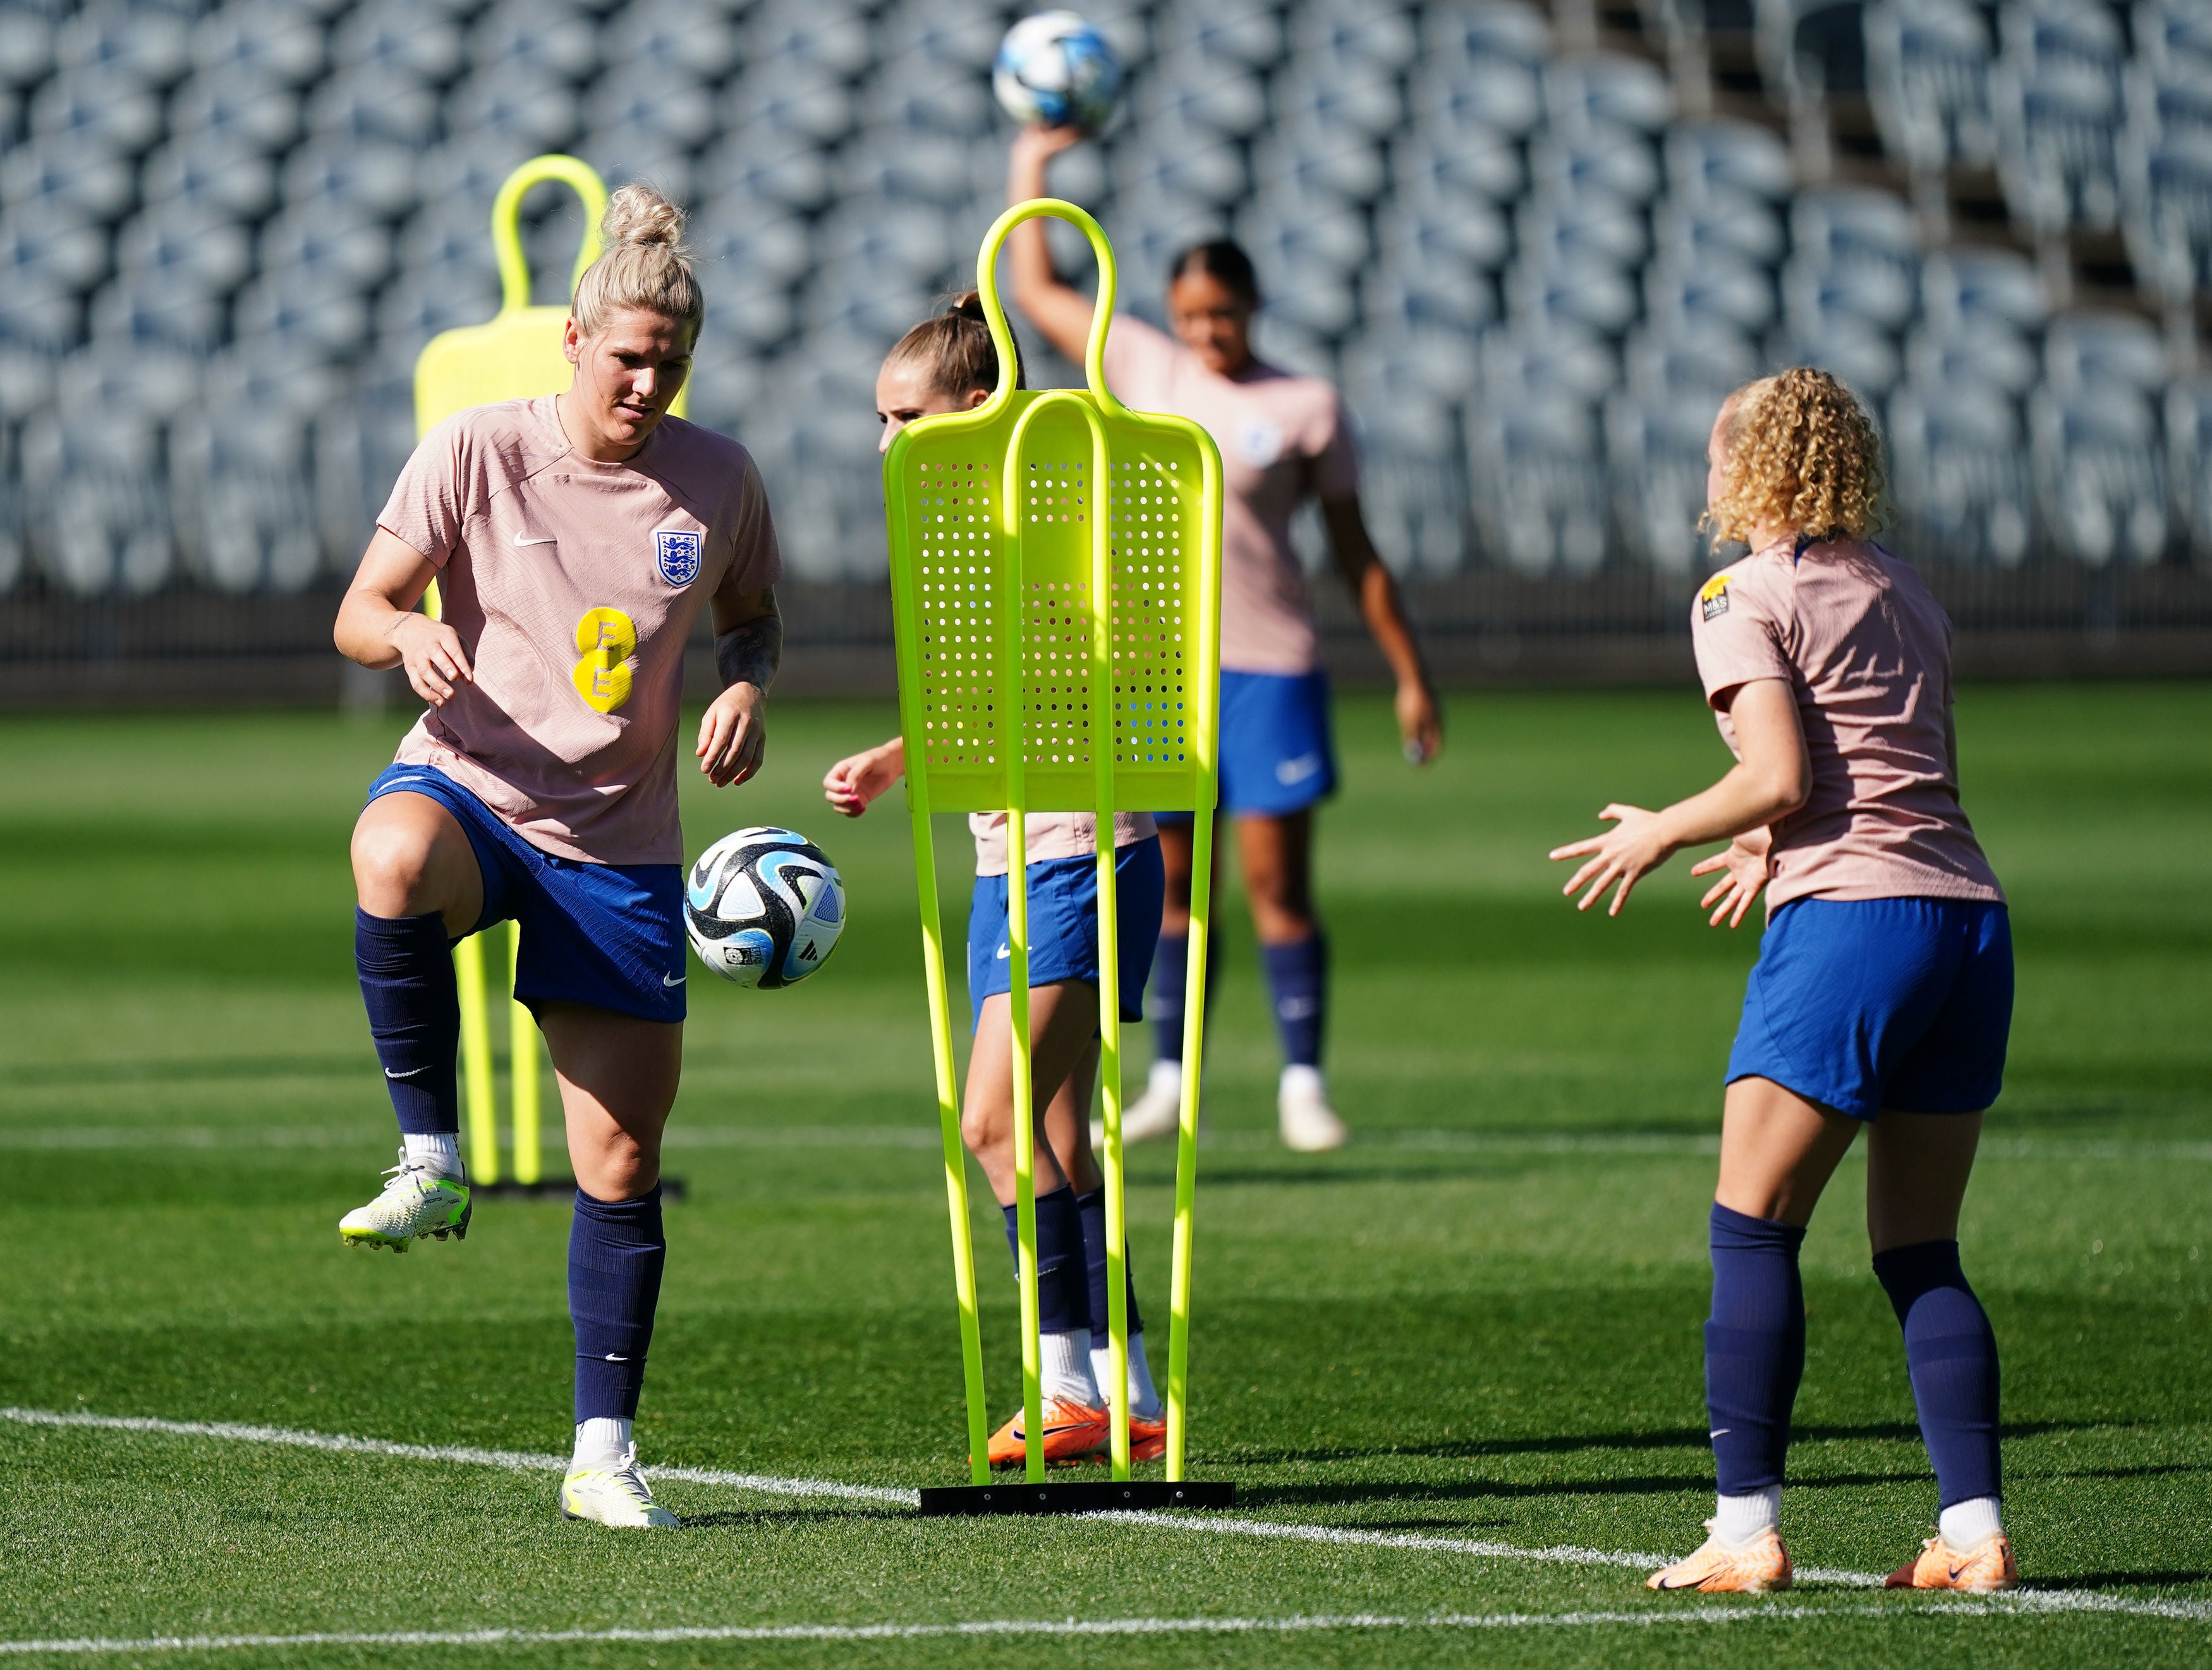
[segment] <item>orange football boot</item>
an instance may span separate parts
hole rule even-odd
[[[1944,1590],[1978,1594],[2002,1592],[2014,1588],[2020,1580],[2009,1539],[2000,1532],[1963,1554],[1951,1549],[1940,1535],[1925,1539],[1919,1557],[1887,1576],[1884,1588]]]
[[[1132,1413],[1129,1423],[1132,1463],[1164,1460],[1166,1448],[1164,1412],[1164,1407],[1160,1415],[1149,1419]]]
[[[1768,1528],[1741,1549],[1730,1549],[1713,1535],[1688,1558],[1650,1575],[1646,1586],[1654,1590],[1695,1590],[1706,1593],[1734,1592],[1763,1593],[1789,1589],[1794,1580],[1791,1562],[1777,1532]]]
[[[1043,1456],[1047,1465],[1065,1465],[1081,1461],[1106,1447],[1111,1436],[1108,1410],[1054,1398],[1043,1403]],[[990,1439],[987,1454],[993,1467],[1019,1467],[1026,1460],[1022,1412],[1018,1411]]]

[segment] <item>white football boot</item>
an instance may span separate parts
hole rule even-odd
[[[1279,1089],[1279,1114],[1281,1139],[1293,1151],[1310,1153],[1330,1151],[1345,1145],[1349,1130],[1328,1102],[1322,1074],[1314,1067],[1292,1066],[1284,1069]]]
[[[412,1240],[426,1236],[465,1238],[472,1212],[471,1193],[465,1179],[440,1175],[419,1161],[410,1161],[403,1147],[398,1165],[385,1172],[387,1181],[377,1199],[345,1214],[340,1224],[341,1238],[348,1246],[386,1247],[403,1254]]]
[[[1136,1143],[1174,1138],[1179,1130],[1182,1081],[1182,1063],[1156,1060],[1151,1066],[1146,1090],[1135,1101],[1125,1106],[1121,1120],[1124,1147]],[[1091,1133],[1094,1150],[1103,1152],[1106,1137],[1103,1119],[1092,1120]]]
[[[559,1491],[559,1506],[564,1519],[586,1521],[619,1528],[678,1528],[680,1522],[675,1515],[656,1503],[637,1465],[635,1442],[626,1448],[620,1466],[611,1469],[580,1469],[568,1473]]]

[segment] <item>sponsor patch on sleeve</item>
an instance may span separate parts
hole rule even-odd
[[[1698,595],[1703,621],[1710,622],[1729,611],[1729,603],[1728,593],[1729,577],[1724,574],[1715,574],[1701,589]]]

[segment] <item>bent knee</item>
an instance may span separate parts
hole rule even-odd
[[[360,907],[372,915],[391,917],[420,914],[442,908],[446,902],[431,899],[434,841],[422,832],[389,822],[364,820],[355,830],[351,847],[351,860]]]

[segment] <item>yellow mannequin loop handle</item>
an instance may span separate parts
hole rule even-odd
[[[610,195],[597,173],[580,158],[553,153],[525,162],[508,176],[496,194],[491,213],[491,230],[501,283],[503,312],[531,306],[531,276],[520,236],[519,216],[522,198],[533,185],[550,180],[569,185],[581,200],[586,223],[570,283],[571,291],[601,251],[599,229]]]
[[[1048,216],[1066,220],[1084,232],[1092,247],[1098,275],[1098,288],[1084,360],[1089,389],[1109,415],[1126,415],[1127,410],[1106,386],[1103,372],[1103,351],[1116,298],[1116,267],[1111,246],[1098,222],[1085,210],[1063,200],[1037,197],[1012,206],[1001,214],[987,234],[979,254],[976,286],[1000,362],[1000,384],[981,413],[992,413],[1009,398],[1014,387],[1016,359],[1013,338],[998,295],[995,271],[1000,249],[1014,228],[1029,220]]]

